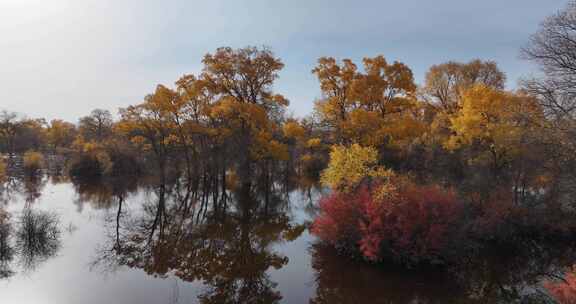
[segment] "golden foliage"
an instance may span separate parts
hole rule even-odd
[[[0,157],[0,182],[4,182],[6,178],[7,172],[7,168],[6,163],[3,156],[1,154]]]
[[[314,137],[316,138],[311,138],[306,141],[306,147],[310,149],[314,149],[321,148],[322,144],[322,140],[319,138]]]
[[[514,94],[494,89],[481,85],[477,85],[463,93],[461,109],[450,119],[451,128],[454,133],[444,144],[445,148],[453,150],[466,146],[477,145],[492,153],[495,158],[506,158],[519,154],[525,140],[543,120],[542,112],[537,102],[531,97],[519,94]]]
[[[32,173],[37,171],[43,168],[45,164],[45,162],[43,154],[37,151],[33,151],[31,150],[26,152],[23,156],[23,166],[25,170]]]
[[[254,144],[251,148],[252,156],[255,160],[266,159],[284,160],[288,160],[289,158],[288,148],[285,144],[281,143],[273,138],[272,134],[264,131],[260,131],[255,138]]]
[[[305,129],[296,121],[287,121],[283,126],[283,131],[284,135],[286,138],[295,139],[301,139],[305,137]]]
[[[357,144],[354,144],[349,147],[339,145],[333,146],[330,155],[330,161],[328,167],[322,173],[321,180],[322,184],[336,190],[347,192],[355,188],[364,180],[368,178],[380,179],[387,179],[395,174],[392,171],[377,165],[378,153],[373,147],[363,147]]]
[[[50,126],[47,130],[46,134],[48,143],[54,148],[58,147],[69,146],[74,140],[75,135],[76,131],[76,127],[71,123],[66,122],[62,120],[55,119],[50,122]]]
[[[385,145],[398,146],[411,141],[423,133],[422,112],[415,98],[416,87],[411,70],[402,63],[396,62],[389,64],[382,55],[372,58],[364,58],[364,72],[358,72],[355,64],[350,60],[345,58],[340,66],[334,58],[321,58],[313,72],[317,75],[324,98],[316,102],[315,109],[322,121],[331,127],[335,136],[334,140],[339,143],[356,143],[366,146],[380,146]]]
[[[269,49],[260,49],[253,47],[234,49],[227,47],[222,48],[218,48],[214,54],[208,54],[203,58],[204,68],[201,78],[209,91],[214,92],[212,94],[232,97],[237,101],[243,103],[248,103],[259,104],[268,108],[272,107],[276,104],[283,106],[287,105],[287,100],[281,96],[271,93],[271,87],[274,81],[278,76],[277,72],[283,68],[283,64]]]

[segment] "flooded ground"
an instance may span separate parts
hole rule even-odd
[[[319,243],[308,231],[318,193],[298,190],[289,191],[285,197],[272,197],[264,209],[259,197],[234,196],[226,212],[219,213],[210,208],[210,204],[186,204],[192,197],[177,189],[134,186],[128,190],[116,191],[113,185],[81,185],[44,178],[32,181],[13,179],[3,191],[4,208],[8,216],[0,230],[0,291],[2,303],[34,304],[91,303],[169,304],[180,303],[500,303],[547,303],[551,301],[541,283],[560,275],[574,261],[571,249],[522,248],[520,253],[471,261],[459,269],[431,269],[415,271],[393,266],[373,265],[339,256]]]

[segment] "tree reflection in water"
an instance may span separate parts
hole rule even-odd
[[[21,266],[26,270],[33,270],[37,268],[40,263],[55,255],[60,247],[60,230],[58,226],[58,218],[55,214],[43,211],[34,210],[27,208],[23,213],[20,219],[19,227],[15,235],[16,239],[15,248],[20,258]]]
[[[106,219],[107,238],[98,251],[93,265],[108,271],[130,266],[160,278],[173,278],[188,282],[199,282],[203,284],[197,299],[202,303],[278,303],[286,301],[284,287],[275,282],[270,270],[283,268],[289,263],[279,244],[296,240],[306,229],[306,225],[297,224],[288,195],[292,188],[274,183],[269,191],[250,185],[227,190],[191,189],[184,184],[175,183],[162,186],[153,186],[130,179],[74,183],[77,194],[75,203],[81,208],[83,204],[90,204],[91,208],[111,210]],[[562,282],[564,273],[576,259],[576,251],[569,246],[560,247],[544,241],[535,242],[528,239],[524,241],[511,242],[517,246],[496,245],[494,252],[471,250],[472,255],[462,259],[449,268],[409,270],[393,265],[377,265],[348,259],[317,243],[311,245],[308,253],[311,257],[314,281],[302,281],[302,292],[307,293],[309,288],[315,289],[309,304],[332,303],[555,303],[549,293],[553,286],[544,288],[542,282]],[[57,218],[52,214],[34,209],[34,204],[27,204],[21,216],[2,214],[0,222],[0,279],[14,275],[18,267],[32,271],[57,252],[60,246],[60,235]],[[311,192],[304,190],[301,194],[303,203],[316,201]],[[310,203],[301,210],[315,214],[314,204]],[[22,191],[34,188],[21,186]],[[172,302],[177,302],[177,291]]]
[[[171,187],[161,186],[155,189],[155,200],[145,203],[142,211],[122,213],[121,203],[115,218],[110,220],[114,227],[109,242],[102,248],[94,265],[112,270],[120,266],[125,266],[142,269],[152,275],[164,277],[173,275],[185,281],[200,281],[207,287],[198,297],[201,303],[279,303],[282,296],[267,273],[269,269],[280,269],[288,263],[287,257],[273,250],[273,245],[294,240],[305,230],[304,226],[294,224],[288,214],[288,196],[280,190],[263,193],[249,186],[224,193],[195,193],[176,185]]]
[[[14,250],[11,245],[9,239],[12,229],[11,225],[9,221],[9,215],[0,208],[0,279],[6,278],[12,276],[14,273],[11,268],[10,262],[13,260]]]
[[[14,275],[13,266],[14,258],[17,257],[18,265],[25,271],[34,271],[43,262],[56,255],[61,246],[59,220],[55,214],[49,212],[34,210],[29,207],[26,207],[19,219],[14,230],[13,224],[9,215],[3,211],[0,211],[0,278],[6,278]]]
[[[18,197],[21,197],[27,204],[31,204],[37,201],[40,197],[49,179],[42,175],[15,175],[13,176],[8,176],[5,182],[0,184],[0,203],[5,205],[12,201],[18,201]]]
[[[576,250],[567,246],[559,247],[548,244],[544,246],[535,246],[533,242],[527,242],[515,248],[501,248],[507,252],[484,252],[448,269],[432,269],[408,270],[391,265],[372,265],[358,261],[346,260],[334,253],[333,249],[317,244],[312,246],[310,250],[312,257],[312,266],[316,272],[316,296],[309,302],[314,304],[335,303],[507,303],[556,303],[548,292],[542,287],[542,283],[551,279],[561,280],[563,272],[572,264],[576,257]]]
[[[76,191],[77,197],[74,202],[78,207],[78,211],[82,211],[84,208],[84,204],[90,204],[91,207],[98,210],[101,209],[108,209],[114,206],[118,203],[119,199],[124,200],[128,195],[136,193],[139,189],[139,180],[135,178],[115,178],[106,180],[100,179],[73,180],[72,183]]]

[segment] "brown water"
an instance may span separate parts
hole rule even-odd
[[[536,258],[521,254],[470,262],[468,267],[447,271],[412,271],[396,267],[355,262],[334,254],[333,250],[322,246],[309,233],[307,227],[314,212],[315,192],[293,191],[286,197],[276,197],[264,212],[258,202],[244,202],[238,197],[221,216],[210,216],[210,210],[195,206],[187,211],[175,212],[182,198],[172,192],[163,193],[157,188],[136,188],[118,194],[104,186],[79,187],[69,183],[45,179],[32,182],[14,180],[4,191],[5,210],[10,214],[10,231],[4,239],[12,253],[0,260],[0,303],[36,304],[97,303],[157,304],[192,303],[517,303],[545,303],[550,301],[539,284],[550,274],[558,274],[573,261],[571,252],[564,250],[555,253],[535,254]],[[26,220],[30,220],[48,230],[56,228],[55,234],[43,233],[41,229],[24,229]]]

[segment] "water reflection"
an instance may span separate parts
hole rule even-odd
[[[0,212],[0,278],[16,277],[23,272],[42,272],[41,266],[59,260],[73,273],[82,273],[87,282],[95,282],[92,276],[100,278],[102,271],[120,278],[122,273],[130,273],[130,279],[138,278],[138,285],[150,277],[169,280],[173,289],[165,302],[178,303],[337,303],[555,303],[541,283],[551,280],[561,282],[566,269],[570,269],[576,259],[576,252],[570,244],[559,245],[543,240],[536,242],[527,237],[524,241],[515,241],[516,247],[498,243],[494,252],[471,250],[471,255],[463,258],[451,268],[410,270],[390,265],[376,265],[350,260],[321,245],[307,233],[309,214],[314,214],[316,197],[310,187],[300,190],[275,182],[266,187],[249,185],[226,189],[196,188],[177,183],[162,185],[129,179],[121,180],[69,181],[44,178],[35,182],[19,179],[13,181],[12,195],[19,198],[24,204],[12,208],[12,213]],[[56,182],[72,190],[62,204],[70,207],[70,215],[82,236],[95,236],[77,243],[66,243],[68,236],[61,233],[59,218],[50,207],[45,204],[31,203],[30,193],[48,194]],[[87,272],[85,259],[80,263],[73,259],[76,252],[83,252],[86,259],[91,259],[93,272]],[[92,302],[110,300],[110,296],[91,293]],[[64,247],[69,247],[62,259],[52,259]],[[119,279],[116,284],[122,289],[131,283]],[[141,297],[151,296],[153,291],[140,289]],[[87,234],[85,227],[90,225],[99,227]],[[159,303],[155,299],[138,303]],[[83,251],[75,246],[90,247]],[[101,285],[95,285],[93,290],[100,290]],[[63,293],[69,285],[57,291]],[[126,300],[137,295],[125,295]],[[46,181],[53,184],[45,189]]]
[[[171,189],[161,186],[155,190],[155,200],[144,203],[140,211],[122,213],[122,200],[119,200],[119,207],[115,220],[114,235],[101,251],[95,265],[116,269],[119,265],[142,269],[152,275],[164,277],[173,275],[186,282],[201,281],[205,286],[204,291],[197,297],[201,303],[278,303],[283,297],[277,289],[277,283],[272,281],[267,273],[268,269],[280,269],[288,263],[288,258],[281,253],[272,249],[274,245],[296,239],[304,230],[304,226],[295,224],[286,212],[288,195],[279,192],[261,193],[249,188],[243,188],[225,195],[203,194],[194,193],[175,187]]]
[[[76,180],[71,180],[77,194],[77,198],[73,201],[78,207],[78,211],[81,212],[84,208],[84,204],[90,204],[93,209],[108,209],[115,205],[120,200],[124,200],[130,195],[136,193],[141,185],[140,180],[132,178],[114,178],[112,179],[98,179]]]
[[[336,254],[332,248],[318,244],[309,248],[312,256],[312,267],[315,271],[316,295],[310,300],[310,304],[324,304],[333,303],[337,304],[368,303],[450,303],[451,299],[458,297],[463,292],[450,279],[448,273],[433,270],[425,271],[409,271],[389,265],[372,265],[361,262],[344,259]]]
[[[23,213],[20,219],[20,223],[15,235],[16,239],[15,244],[15,249],[20,259],[20,263],[24,270],[31,271],[37,268],[40,264],[56,254],[60,246],[60,230],[58,226],[59,221],[56,215],[52,213],[44,211],[38,211],[27,208]]]
[[[464,260],[450,269],[430,269],[408,270],[392,265],[371,265],[363,262],[347,260],[335,254],[331,248],[318,244],[312,246],[310,250],[313,259],[312,266],[315,270],[316,294],[310,303],[442,303],[556,303],[541,284],[549,280],[562,280],[562,275],[570,266],[576,258],[576,251],[571,247],[548,244],[544,246],[537,246],[532,242],[526,242],[516,248],[502,248],[502,252],[484,252],[470,259]]]
[[[34,210],[27,207],[23,212],[16,223],[13,223],[9,215],[2,211],[0,218],[0,278],[6,278],[15,274],[13,262],[17,260],[19,266],[23,271],[28,272],[36,270],[42,263],[55,256],[61,246],[59,222],[58,217],[53,213]]]
[[[9,239],[10,235],[12,231],[12,228],[9,222],[8,214],[2,211],[0,214],[0,280],[11,276],[15,273],[11,270],[10,263],[13,259],[14,254],[14,250],[11,245]]]
[[[48,181],[48,178],[42,175],[16,175],[7,177],[5,182],[0,185],[0,202],[5,205],[11,202],[19,200],[21,196],[26,203],[31,204],[37,201],[40,197]]]

